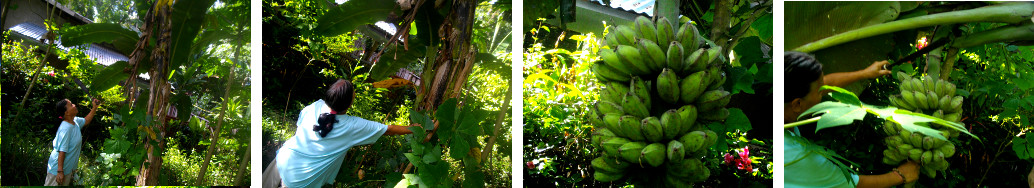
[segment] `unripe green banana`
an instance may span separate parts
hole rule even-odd
[[[641,167],[644,161],[640,161],[640,158],[644,149],[647,145],[646,143],[642,142],[629,142],[619,147],[619,154],[621,158],[625,160],[634,164],[639,164]]]
[[[604,122],[602,118],[597,112],[598,111],[594,109],[590,109],[589,112],[588,116],[590,124],[594,126],[594,127],[607,128],[607,126]]]
[[[713,53],[717,53],[711,49],[706,49],[702,48],[698,50],[705,50],[705,52],[701,53],[701,54],[698,59],[695,59],[695,62],[688,68],[689,72],[705,71],[706,70],[708,66],[710,66],[717,54],[711,54]]]
[[[929,150],[934,148],[935,142],[937,139],[929,136],[925,136],[922,141],[922,145],[924,150]]]
[[[681,123],[682,121],[681,117],[676,109],[670,109],[662,114],[660,119],[661,125],[663,130],[664,140],[670,140],[678,137],[681,131],[682,127]]]
[[[962,111],[962,107],[963,97],[961,96],[956,96],[952,98],[950,110],[951,108],[953,112],[960,112]]]
[[[649,65],[642,57],[642,52],[634,46],[620,45],[615,50],[616,54],[618,55],[622,62],[632,65],[631,66],[625,66],[633,69],[629,71],[635,74],[636,75],[643,75],[651,73]]]
[[[677,103],[679,100],[681,90],[679,89],[680,81],[676,73],[672,69],[664,68],[658,77],[656,82],[657,90],[658,94],[662,100],[668,103]]]
[[[680,95],[680,101],[687,104],[692,103],[702,94],[710,83],[708,77],[708,72],[704,71],[693,73],[693,74],[681,80],[679,89],[681,90]]]
[[[694,131],[684,135],[678,139],[683,145],[687,153],[695,152],[703,148],[707,138],[707,133],[702,131]]]
[[[929,100],[928,100],[926,95],[924,92],[916,91],[915,91],[913,95],[914,95],[915,101],[913,102],[917,103],[919,108],[918,109],[922,110],[931,109],[929,105]]]
[[[684,145],[680,142],[676,140],[671,140],[667,145],[667,157],[668,161],[674,162],[678,162],[685,158],[685,152]]]
[[[624,131],[627,138],[633,141],[642,141],[646,140],[642,133],[641,126],[641,118],[634,116],[629,115],[621,116],[620,122],[620,126],[626,131]]]
[[[612,156],[616,156],[620,155],[620,148],[631,141],[625,138],[619,137],[612,137],[609,139],[605,140],[601,143],[601,147],[605,153],[606,154]]]
[[[659,17],[656,24],[657,36],[655,40],[658,44],[668,44],[672,41],[675,36],[676,30],[677,28],[665,17]]]
[[[612,132],[610,131],[606,128],[597,128],[592,134],[591,139],[593,146],[597,147],[601,147],[602,142],[612,137],[617,136]]]
[[[630,84],[630,90],[637,96],[642,100],[644,105],[647,110],[652,109],[652,97],[651,95],[652,85],[651,81],[644,80],[639,77],[632,77]],[[641,117],[649,116],[645,115]]]
[[[603,121],[606,128],[607,128],[616,135],[622,137],[628,137],[626,134],[625,129],[620,125],[621,121],[620,120],[623,115],[624,114],[611,113],[609,114],[605,114],[603,117]]]
[[[655,41],[645,39],[641,39],[637,42],[639,50],[644,57],[651,73],[659,71],[667,65],[666,53]]]
[[[677,41],[673,41],[668,44],[669,45],[666,51],[666,66],[677,74],[679,72],[683,70],[684,60],[686,53],[684,49],[681,44]]]
[[[631,163],[622,160],[616,155],[604,155],[604,162],[608,165],[615,168],[620,169],[627,169],[630,165],[631,167]]]
[[[943,119],[948,121],[955,122],[960,122],[961,118],[961,112],[957,112],[953,113],[945,114]]]
[[[943,111],[938,109],[939,110],[937,110],[933,113],[930,115],[936,118],[944,119],[944,115]]]
[[[924,87],[926,91],[935,91],[936,89],[936,83],[938,79],[935,78],[929,75],[925,75],[924,77],[923,75],[923,89]]]
[[[944,110],[945,112],[950,113],[949,110],[953,110],[950,108],[952,107],[951,104],[952,96],[942,95],[940,99],[938,101],[939,105],[938,105],[940,109]]]
[[[648,18],[644,16],[638,16],[634,21],[634,25],[641,39],[655,40],[657,37],[657,32],[656,27],[652,21]]]
[[[923,148],[922,141],[924,137],[924,135],[918,132],[912,132],[909,138],[909,141],[911,145],[916,146],[916,148]]]
[[[894,165],[899,164],[904,158],[904,156],[902,156],[894,150],[888,149],[883,151],[884,157],[884,159],[889,159],[889,164],[887,160],[883,162],[887,164]]]
[[[716,143],[717,139],[718,138],[716,133],[713,131],[709,130],[705,130],[706,137],[705,138],[705,145],[701,146],[703,147],[708,148]]]
[[[598,61],[592,64],[591,70],[598,76],[606,79],[604,80],[619,82],[627,82],[630,78],[631,74],[624,71],[611,66],[607,65],[602,61]]]
[[[612,48],[622,44],[618,41],[615,27],[609,27],[609,33],[605,36],[604,37],[605,45],[610,47]]]
[[[909,158],[910,160],[919,162],[920,161],[923,150],[916,148],[909,150]]]
[[[657,142],[661,141],[664,137],[663,129],[659,120],[655,117],[650,116],[641,120],[640,124],[643,135],[648,141],[653,142]]]
[[[688,182],[684,181],[684,179],[679,177],[676,177],[669,174],[670,175],[668,175],[664,177],[665,181],[667,187],[686,188],[692,187],[692,184]]]
[[[727,105],[731,101],[731,96],[729,92],[722,90],[712,90],[703,93],[697,100],[696,103],[699,108],[699,110],[704,111],[709,111],[714,110]]]
[[[910,111],[918,111],[921,107],[918,103],[916,99],[913,91],[903,91],[905,90],[901,91],[901,99],[903,100],[899,101],[908,106],[913,107]]]
[[[890,136],[885,138],[885,141],[886,145],[893,146],[899,145],[903,143],[904,143],[901,137],[896,135],[894,136]]]
[[[615,70],[619,70],[624,73],[632,75],[632,74],[637,75],[645,74],[648,72],[643,71],[632,65],[634,63],[624,61],[617,52],[616,49],[621,46],[616,46],[615,49],[600,49],[598,52],[599,57],[603,60],[604,64],[614,68]],[[625,47],[630,47],[629,45]]]
[[[930,151],[924,151],[920,159],[923,165],[930,164],[931,164],[933,157],[933,153]]]
[[[892,104],[893,105],[899,108],[911,111],[913,111],[916,109],[915,108],[906,102],[904,102],[900,95],[892,95],[889,99]]]
[[[595,171],[597,172],[594,172],[594,178],[596,181],[605,182],[610,182],[615,181],[620,179],[625,175],[622,173],[608,173],[599,171]]]
[[[706,111],[701,111],[702,113],[697,117],[704,120],[719,121],[725,120],[730,114],[729,110],[728,109],[724,107],[720,107],[720,108],[716,110]]]
[[[914,147],[912,145],[903,143],[903,144],[898,145],[896,146],[896,150],[900,153],[907,156],[912,149],[914,149]]]
[[[895,77],[899,82],[903,82],[906,81],[912,77],[907,74],[903,72],[899,71],[897,73],[896,71]]]
[[[948,95],[947,90],[948,90],[947,87],[949,83],[948,81],[938,79],[936,83],[936,91],[935,91],[938,95],[939,96],[946,96]]]
[[[694,73],[701,70],[693,70],[694,67],[697,67],[697,63],[702,62],[701,58],[706,56],[707,50],[705,49],[698,49],[694,51],[693,51],[683,60],[682,69],[677,71],[681,74],[679,75],[684,75],[692,73]]]
[[[591,165],[596,171],[600,171],[608,173],[616,174],[619,173],[623,173],[625,169],[621,169],[611,166],[605,161],[604,157],[598,157],[591,161]]]
[[[897,128],[896,124],[890,121],[885,121],[884,126],[883,124],[883,129],[888,136],[896,136],[900,139],[900,136],[897,136],[899,129]],[[890,145],[892,144],[887,144]]]
[[[604,114],[608,114],[612,113],[623,114],[625,113],[622,107],[619,105],[615,103],[608,101],[598,101],[595,105],[598,111]]]
[[[603,93],[601,93],[601,100],[605,100],[610,101],[616,103],[622,102],[625,93],[627,93],[630,91],[627,84],[628,83],[612,82],[607,83]],[[607,96],[603,96],[604,93]]]
[[[626,114],[628,114],[639,117],[645,117],[649,116],[649,110],[644,101],[635,94],[631,92],[630,93],[626,93],[624,99],[622,103],[622,107]]]
[[[953,156],[955,153],[955,147],[953,143],[947,142],[946,143],[938,148],[937,151],[941,152],[947,157]]]
[[[696,66],[705,66],[704,68],[706,68],[706,66],[710,66],[711,64],[721,58],[724,54],[720,53],[722,52],[722,47],[720,46],[715,46],[709,49],[707,55],[709,55],[708,58],[705,62],[705,64],[699,65]]]
[[[621,25],[616,27],[615,34],[617,34],[617,40],[620,46],[621,45],[634,45],[636,40],[638,39],[638,38],[635,31],[631,26],[625,25]]]
[[[696,173],[692,174],[690,178],[691,179],[686,180],[689,182],[701,182],[708,179],[710,175],[711,171],[707,168],[700,168]]]
[[[678,109],[678,113],[680,117],[681,123],[680,122],[681,128],[677,135],[683,135],[691,131],[695,125],[698,115],[698,111],[694,105],[684,105]]]
[[[686,23],[680,26],[679,30],[676,34],[676,39],[684,46],[685,50],[690,51],[695,51],[698,49],[702,37],[699,34],[698,30],[692,24]]]
[[[718,66],[713,66],[710,70],[709,74],[712,79],[712,83],[709,85],[707,90],[718,90],[723,86],[726,81],[726,79],[725,72],[721,71],[721,68]]]
[[[950,96],[954,96],[956,93],[956,88],[955,84],[951,83],[952,82],[947,82],[945,90],[946,95]]]
[[[935,170],[932,168],[926,167],[922,167],[924,168],[921,168],[923,174],[925,174],[930,178],[936,178],[936,170]]]
[[[660,143],[653,143],[648,145],[643,149],[642,154],[643,161],[644,161],[648,164],[653,167],[657,167],[663,164],[665,160],[666,156],[666,148],[664,144]]]
[[[929,109],[938,109],[940,108],[939,103],[939,97],[935,92],[931,90],[932,91],[927,91],[926,96],[928,101],[927,102],[927,103],[929,106],[928,110]]]

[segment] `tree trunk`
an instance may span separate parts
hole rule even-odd
[[[150,92],[146,114],[154,119],[153,123],[157,126],[148,126],[147,128],[154,130],[155,128],[158,135],[156,139],[157,147],[148,142],[144,146],[148,149],[148,157],[145,164],[149,164],[142,167],[136,183],[137,186],[150,186],[157,185],[162,163],[162,159],[161,154],[164,149],[165,143],[164,138],[166,133],[165,128],[167,118],[168,102],[171,87],[168,81],[169,65],[169,57],[171,34],[171,5],[167,4],[155,3],[155,11],[154,18],[148,21],[158,24],[155,46],[151,54],[151,58],[153,65],[149,71],[150,79]],[[154,150],[157,149],[157,155]]]
[[[215,129],[211,132],[212,138],[205,157],[204,162],[203,162],[199,173],[195,185],[203,185],[204,181],[204,178],[207,174],[209,165],[210,165],[212,155],[216,148],[219,141],[223,123],[226,118],[225,117],[228,110],[228,103],[230,99],[230,92],[226,91],[224,94],[222,104],[222,112],[220,112],[219,118]],[[225,89],[230,89],[233,82],[235,75],[236,68],[231,67],[235,65],[231,65],[229,77],[225,77],[226,84]],[[238,40],[238,46],[235,52],[235,56],[239,55],[240,51],[240,43]],[[239,57],[234,57],[238,60],[239,62]]]
[[[250,171],[248,171],[248,167],[250,163],[251,155],[251,149],[248,144],[244,144],[243,148],[246,148],[246,153],[243,155],[242,160],[239,166],[238,171],[235,178],[234,179],[234,185],[236,186],[240,186],[244,185],[244,178],[246,174],[250,173]]]
[[[481,158],[482,163],[487,162],[502,129],[501,126],[504,124],[505,116],[509,110],[512,90],[508,87],[505,98],[502,102],[503,102],[497,117],[493,131],[489,138],[481,154],[482,160]]]
[[[52,46],[56,37],[47,37],[49,36],[53,36],[53,31],[49,31],[41,37],[41,40],[47,39],[47,42],[41,41],[46,49],[46,52],[39,62],[40,63],[37,67],[34,72],[28,88],[18,106],[23,108],[29,96],[32,92],[37,81],[41,71],[43,67],[48,64],[47,58],[52,52],[54,47]],[[53,6],[50,6],[50,10],[45,20],[49,20],[54,17],[54,13],[57,8]],[[3,14],[6,18],[6,7]],[[19,109],[15,116],[21,113]],[[8,7],[10,3],[8,0]]]

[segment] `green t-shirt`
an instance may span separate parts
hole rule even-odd
[[[789,188],[831,187],[840,187],[847,188],[854,187],[845,177],[843,171],[835,164],[825,157],[815,151],[812,143],[795,133],[790,131],[784,131],[784,172],[784,187]],[[851,181],[858,182],[859,176],[856,174],[851,174]]]

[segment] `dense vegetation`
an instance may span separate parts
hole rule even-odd
[[[235,0],[179,1],[112,0],[81,3],[77,1],[58,1],[71,9],[97,22],[83,25],[54,25],[58,10],[40,16],[47,20],[48,30],[71,49],[66,51],[57,48],[52,39],[37,47],[16,39],[10,32],[4,32],[2,86],[7,89],[3,94],[3,116],[8,126],[4,126],[2,150],[4,185],[41,185],[46,175],[46,163],[59,122],[53,105],[65,97],[79,106],[79,116],[86,116],[89,98],[99,98],[101,102],[96,118],[83,132],[82,154],[79,159],[76,185],[249,185],[249,166],[248,147],[250,139],[250,81],[248,1]],[[91,43],[104,44],[129,57],[130,62],[120,61],[108,66],[97,64],[83,52]],[[118,7],[120,11],[107,11],[108,7]],[[145,73],[149,76],[136,76]]]
[[[438,130],[412,128],[416,134],[404,136],[383,136],[374,144],[354,147],[348,152],[334,186],[391,187],[396,184],[437,187],[459,186],[470,187],[510,187],[510,181],[510,80],[510,6],[508,1],[388,1],[354,0],[339,4],[318,0],[263,0],[263,77],[262,166],[267,167],[284,141],[294,135],[298,113],[305,106],[323,97],[328,86],[338,79],[347,79],[356,84],[356,99],[348,114],[387,124],[402,125],[418,123],[429,129],[432,119],[439,122]]]

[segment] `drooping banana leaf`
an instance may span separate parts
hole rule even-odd
[[[205,13],[215,0],[192,0],[190,1],[177,1],[173,6],[173,10],[171,14],[172,24],[171,39],[169,56],[170,67],[178,67],[189,60],[190,55],[195,51],[192,47],[195,39],[198,35],[203,21]]]
[[[393,12],[401,12],[395,1],[372,0],[350,0],[341,5],[332,8],[323,15],[318,18],[317,25],[312,34],[324,36],[335,36],[355,30],[359,26],[374,23],[384,19]]]
[[[121,25],[112,23],[90,23],[92,24],[87,24],[69,27],[64,27],[62,30],[62,35],[60,39],[63,46],[75,46],[93,43],[111,43],[121,54],[130,54],[139,39],[138,33],[123,27]]]
[[[128,63],[124,61],[119,61],[100,71],[92,80],[89,88],[91,89],[91,95],[96,95],[113,87],[123,80],[127,79],[129,75],[123,72],[123,71]]]

